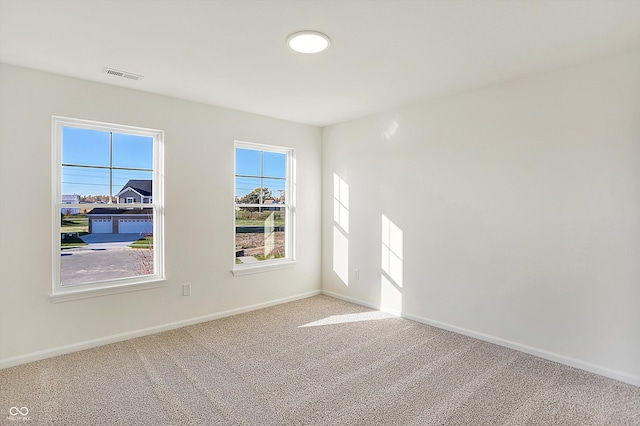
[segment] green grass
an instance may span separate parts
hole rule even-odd
[[[81,215],[77,215],[61,216],[61,233],[73,233],[77,232],[86,234],[88,231],[88,219],[86,215]]]
[[[70,248],[88,245],[83,240],[78,237],[88,234],[88,219],[86,215],[82,214],[75,215],[61,216],[61,248]]]
[[[88,244],[84,242],[84,241],[77,236],[76,235],[70,236],[68,234],[64,233],[65,234],[61,234],[61,248],[70,248],[83,246]],[[82,233],[85,234],[87,233]]]
[[[132,243],[129,247],[137,249],[144,249],[153,248],[153,236],[145,236]]]
[[[266,225],[264,220],[240,218],[236,218],[235,222],[235,226],[241,226],[246,227],[248,226],[263,227]],[[285,224],[284,219],[276,219],[273,223],[274,226],[284,226]]]
[[[264,255],[258,255],[252,256],[255,258],[260,261],[273,259],[282,258],[285,256],[282,254],[270,254],[266,256]]]

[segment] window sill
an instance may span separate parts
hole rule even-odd
[[[149,289],[162,287],[167,280],[163,278],[153,278],[152,280],[143,282],[128,283],[98,287],[84,288],[80,287],[63,289],[51,294],[50,298],[52,302],[57,303],[89,298],[98,297],[108,295]]]
[[[234,276],[238,276],[251,274],[264,272],[294,267],[298,263],[294,260],[288,260],[286,261],[274,262],[270,262],[266,264],[248,265],[239,265],[235,267],[232,271]]]

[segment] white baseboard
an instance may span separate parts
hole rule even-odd
[[[157,333],[230,316],[257,310],[322,294],[320,290],[314,291],[239,308],[194,318],[183,320],[162,325],[113,335],[72,344],[30,353],[8,358],[0,359],[0,369],[7,368],[27,363],[104,345]]]
[[[640,377],[620,371],[601,366],[556,353],[522,344],[508,340],[452,325],[407,313],[401,313],[399,316],[413,321],[443,329],[515,350],[573,367],[610,378],[636,386],[640,386]],[[348,297],[328,291],[323,290],[322,294],[352,303],[373,309],[380,310],[380,306]]]
[[[329,291],[323,290],[320,292],[324,295],[341,300],[368,308],[377,310],[381,310],[381,306],[373,304],[353,298],[349,297],[336,293]]]

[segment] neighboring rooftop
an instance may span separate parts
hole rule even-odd
[[[131,179],[126,183],[118,193],[119,194],[126,190],[130,188],[134,190],[140,194],[144,196],[152,196],[152,180],[137,180]]]

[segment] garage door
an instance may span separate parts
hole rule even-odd
[[[152,221],[145,219],[120,219],[119,223],[118,232],[121,234],[129,233],[146,234],[152,234],[153,230]]]
[[[112,223],[111,219],[93,219],[92,222],[92,233],[112,233]]]

